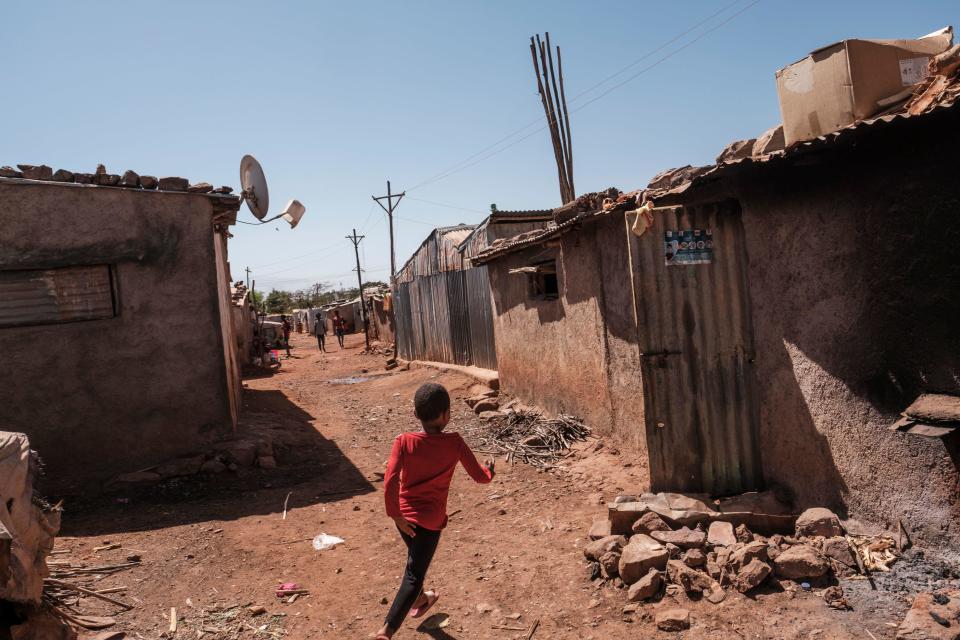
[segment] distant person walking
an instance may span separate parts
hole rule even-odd
[[[281,315],[282,327],[284,346],[288,358],[291,356],[289,342],[290,335],[292,327],[289,317],[285,315]]]
[[[333,325],[334,331],[341,349],[344,349],[344,338],[346,326],[346,320],[339,314],[339,310],[334,310]]]
[[[321,352],[325,352],[325,343],[326,325],[325,321],[320,313],[318,313],[315,318],[316,320],[315,331],[318,343],[318,348]]]

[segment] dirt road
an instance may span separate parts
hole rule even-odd
[[[83,562],[90,566],[123,562],[131,553],[141,556],[142,565],[101,579],[97,588],[125,587],[113,595],[135,605],[131,611],[117,614],[117,628],[136,638],[365,638],[379,626],[396,589],[404,562],[403,546],[382,508],[382,474],[394,435],[417,427],[410,408],[414,389],[428,379],[447,385],[454,399],[453,429],[478,420],[461,400],[473,380],[428,369],[384,372],[383,356],[361,355],[362,337],[349,335],[346,349],[319,355],[312,337],[294,336],[294,355],[276,375],[246,380],[243,429],[270,429],[279,467],[171,481],[147,491],[67,504],[56,561]],[[664,606],[690,607],[694,624],[683,638],[870,638],[892,638],[907,603],[903,596],[869,590],[864,582],[845,584],[854,612],[830,610],[816,594],[772,587],[748,598],[732,592],[723,603],[690,602],[682,595],[644,606],[628,622],[621,612],[626,600],[624,591],[589,581],[581,551],[587,530],[605,498],[642,489],[646,470],[620,455],[613,444],[589,441],[568,461],[572,471],[559,476],[501,463],[493,485],[476,485],[460,470],[454,478],[449,509],[453,513],[428,581],[442,595],[435,611],[450,616],[444,628],[420,629],[411,620],[397,636],[445,639],[527,638],[536,624],[535,639],[678,637],[655,629],[651,613]],[[345,538],[344,545],[317,553],[309,541],[321,531]],[[273,591],[283,582],[294,582],[310,592],[292,602],[278,600]],[[116,614],[116,609],[84,600],[85,611]],[[171,607],[176,609],[177,632],[170,632]],[[267,612],[254,616],[247,607],[263,606]],[[116,544],[122,547],[94,552],[95,547]]]

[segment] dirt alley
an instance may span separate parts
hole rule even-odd
[[[472,379],[430,369],[384,372],[384,356],[362,354],[363,336],[348,336],[346,351],[334,347],[323,357],[310,336],[294,336],[294,354],[276,375],[246,380],[243,429],[268,429],[274,433],[278,469],[253,469],[211,477],[173,480],[147,491],[68,502],[54,560],[99,564],[121,562],[133,552],[142,556],[142,565],[101,579],[96,588],[125,587],[114,595],[136,605],[132,611],[117,614],[117,628],[136,638],[365,638],[378,627],[395,592],[405,559],[401,541],[382,509],[382,474],[394,435],[417,427],[410,408],[413,391],[425,380],[439,381],[452,391],[454,416],[450,429],[478,421],[462,400]],[[615,443],[590,440],[565,462],[571,471],[553,474],[499,461],[497,479],[490,485],[476,485],[459,469],[452,485],[449,509],[453,513],[427,582],[442,594],[434,612],[450,615],[443,629],[420,629],[410,620],[396,637],[449,639],[526,638],[537,620],[536,639],[703,638],[891,638],[908,604],[906,596],[869,589],[864,581],[843,582],[854,611],[830,610],[817,594],[770,587],[745,597],[731,590],[723,603],[691,602],[682,595],[643,605],[630,622],[623,619],[624,591],[589,581],[581,551],[590,522],[601,513],[604,499],[643,488],[646,472],[617,451]],[[679,635],[657,631],[651,618],[654,610],[680,605],[692,610],[692,629]],[[275,598],[274,591],[281,582],[296,582],[311,593],[290,604]],[[310,540],[321,531],[345,538],[345,544],[323,552],[314,551]],[[84,599],[85,612],[116,614],[116,609]],[[171,606],[179,618],[176,633],[169,632]],[[246,608],[260,604],[268,611],[254,618]],[[122,545],[120,549],[93,551],[106,543]],[[284,502],[289,494],[288,515],[282,519]]]

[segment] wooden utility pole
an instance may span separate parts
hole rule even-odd
[[[389,179],[387,182],[387,195],[383,196],[372,196],[373,200],[387,213],[389,226],[390,249],[391,285],[396,272],[395,252],[393,224],[393,211],[400,201],[405,195],[405,191],[398,194],[392,194],[391,185]],[[384,206],[381,200],[387,200],[387,206]],[[396,203],[393,202],[396,197]]]
[[[353,243],[355,249],[356,269],[358,276],[358,283],[361,308],[361,320],[364,326],[365,339],[366,349],[369,351],[370,346],[368,325],[367,321],[364,296],[363,296],[361,267],[360,264],[358,247],[359,243],[365,236],[357,236],[356,229],[353,229],[352,235],[345,237]]]
[[[251,269],[248,267],[245,268],[246,276],[246,284],[248,291],[250,287],[250,277]]]

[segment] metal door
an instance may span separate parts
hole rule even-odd
[[[762,479],[757,442],[757,409],[753,366],[754,346],[747,285],[746,254],[739,206],[735,201],[718,204],[655,209],[653,225],[639,237],[629,232],[631,268],[638,327],[646,428],[652,491],[702,492],[714,495],[727,495],[760,488]]]

